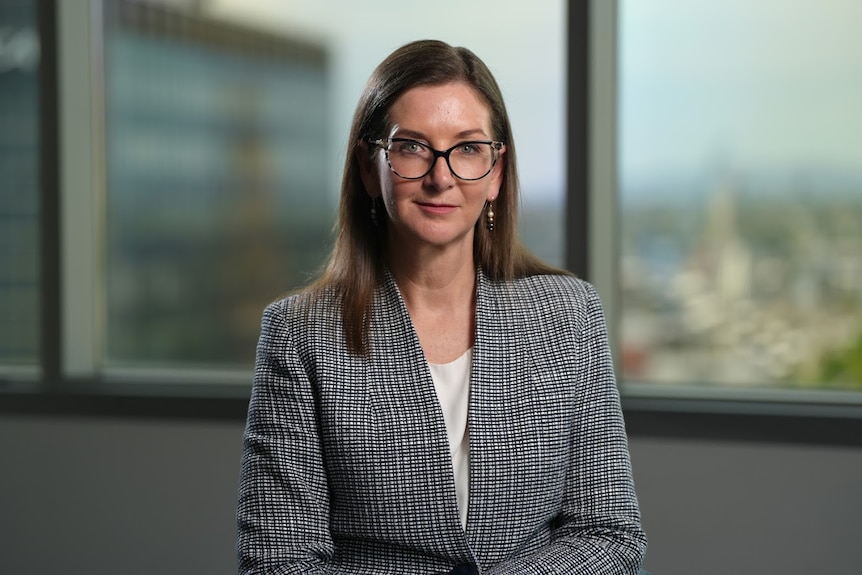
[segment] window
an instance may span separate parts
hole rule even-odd
[[[862,94],[862,39],[855,24],[862,19],[862,5],[842,0],[785,3],[777,0],[702,2],[679,0],[621,0],[618,4],[618,80],[617,183],[618,190],[617,335],[624,390],[627,394],[701,397],[778,398],[791,401],[862,402],[862,117],[857,110]]]
[[[504,89],[519,148],[526,242],[552,263],[563,265],[565,50],[565,2],[555,1],[500,12],[491,0],[466,4],[453,0],[424,7],[358,4],[344,0],[288,4],[246,0],[206,3],[107,0],[91,3],[90,14],[64,3],[57,4],[66,43],[60,57],[64,73],[63,188],[64,206],[63,369],[69,377],[115,381],[249,382],[262,307],[305,282],[322,263],[330,245],[348,129],[356,101],[371,70],[389,52],[412,39],[434,37],[475,50],[491,67]]]
[[[104,12],[106,325],[105,363],[110,366],[249,365],[253,359],[262,305],[301,284],[323,262],[336,205],[326,186],[328,58],[325,48],[313,42],[298,42],[140,3],[109,2]]]
[[[21,372],[30,373],[38,362],[40,350],[39,311],[40,286],[39,253],[40,222],[39,205],[39,76],[40,48],[35,1],[19,0],[0,4],[0,373]]]
[[[760,400],[780,436],[799,422],[784,414],[812,415],[802,402],[815,402],[824,426],[845,437],[859,426],[859,307],[859,150],[859,41],[848,25],[859,17],[852,3],[778,5],[700,4],[598,0],[585,5],[553,1],[508,7],[502,14],[493,1],[369,6],[343,0],[302,3],[227,0],[219,2],[93,0],[83,3],[17,0],[0,7],[0,362],[5,398],[18,374],[43,374],[40,390],[22,402],[38,409],[161,412],[163,395],[201,394],[181,383],[237,383],[218,390],[212,404],[217,413],[245,413],[230,397],[246,398],[260,312],[265,303],[304,281],[327,251],[350,115],[369,72],[382,56],[412,38],[433,37],[473,48],[491,67],[504,89],[519,148],[526,242],[548,261],[586,272],[604,300],[629,419],[667,422],[668,411],[652,398]],[[682,415],[693,405],[740,411],[739,402],[681,402],[671,407]],[[312,100],[306,116],[268,98],[273,90],[288,99]],[[760,419],[733,419],[740,438],[763,426]],[[176,397],[168,411],[184,415],[200,401]],[[684,424],[688,430],[704,421],[698,406]],[[801,356],[819,345],[822,354],[802,365]],[[297,147],[297,133],[312,139]]]

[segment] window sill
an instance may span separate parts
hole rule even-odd
[[[654,398],[623,398],[622,403],[629,437],[658,437],[662,438],[824,445],[862,447],[862,405],[806,404],[795,402],[676,399]]]
[[[628,433],[631,438],[656,438],[824,445],[862,447],[862,406],[719,400],[622,397],[622,404]],[[128,383],[77,381],[45,386],[36,383],[0,381],[0,414],[165,419],[199,421],[225,421],[244,422],[247,414],[250,389],[249,384],[193,384],[173,382]]]
[[[243,422],[246,417],[250,392],[249,384],[191,384],[162,382],[156,383],[111,383],[88,381],[84,382],[66,382],[48,387],[33,383],[14,383],[0,382],[0,414],[16,414],[66,416],[92,416],[197,420],[234,421]]]

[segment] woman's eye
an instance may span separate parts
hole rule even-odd
[[[402,142],[399,144],[398,151],[399,153],[408,154],[420,154],[423,150],[423,146],[417,142]]]
[[[478,152],[477,147],[473,144],[462,144],[459,148],[459,152],[463,155],[472,155]]]

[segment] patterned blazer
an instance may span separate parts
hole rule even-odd
[[[469,506],[466,532],[460,522],[445,424],[424,355],[398,289],[390,275],[376,293],[370,317],[370,356],[360,357],[347,353],[338,301],[332,294],[293,296],[270,305],[264,313],[243,450],[238,509],[239,573],[360,575],[456,573],[531,574],[637,574],[646,546],[632,479],[625,433],[600,301],[591,285],[568,276],[536,276],[509,282],[496,282],[478,274],[476,325],[468,415],[470,450]]]

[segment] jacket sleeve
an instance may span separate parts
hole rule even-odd
[[[257,352],[253,386],[244,436],[238,500],[238,562],[240,575],[262,574],[275,575],[324,573],[323,567],[333,551],[333,543],[328,529],[329,499],[312,388],[308,374],[300,361],[285,318],[285,301],[268,306],[264,312]]]
[[[587,290],[587,309],[582,333],[574,335],[578,340],[577,408],[573,420],[571,457],[566,482],[564,499],[553,541],[535,553],[497,566],[490,571],[495,575],[625,575],[638,573],[646,548],[646,537],[641,527],[639,510],[634,488],[624,424],[608,341],[606,325],[598,296],[592,286],[584,284]]]

